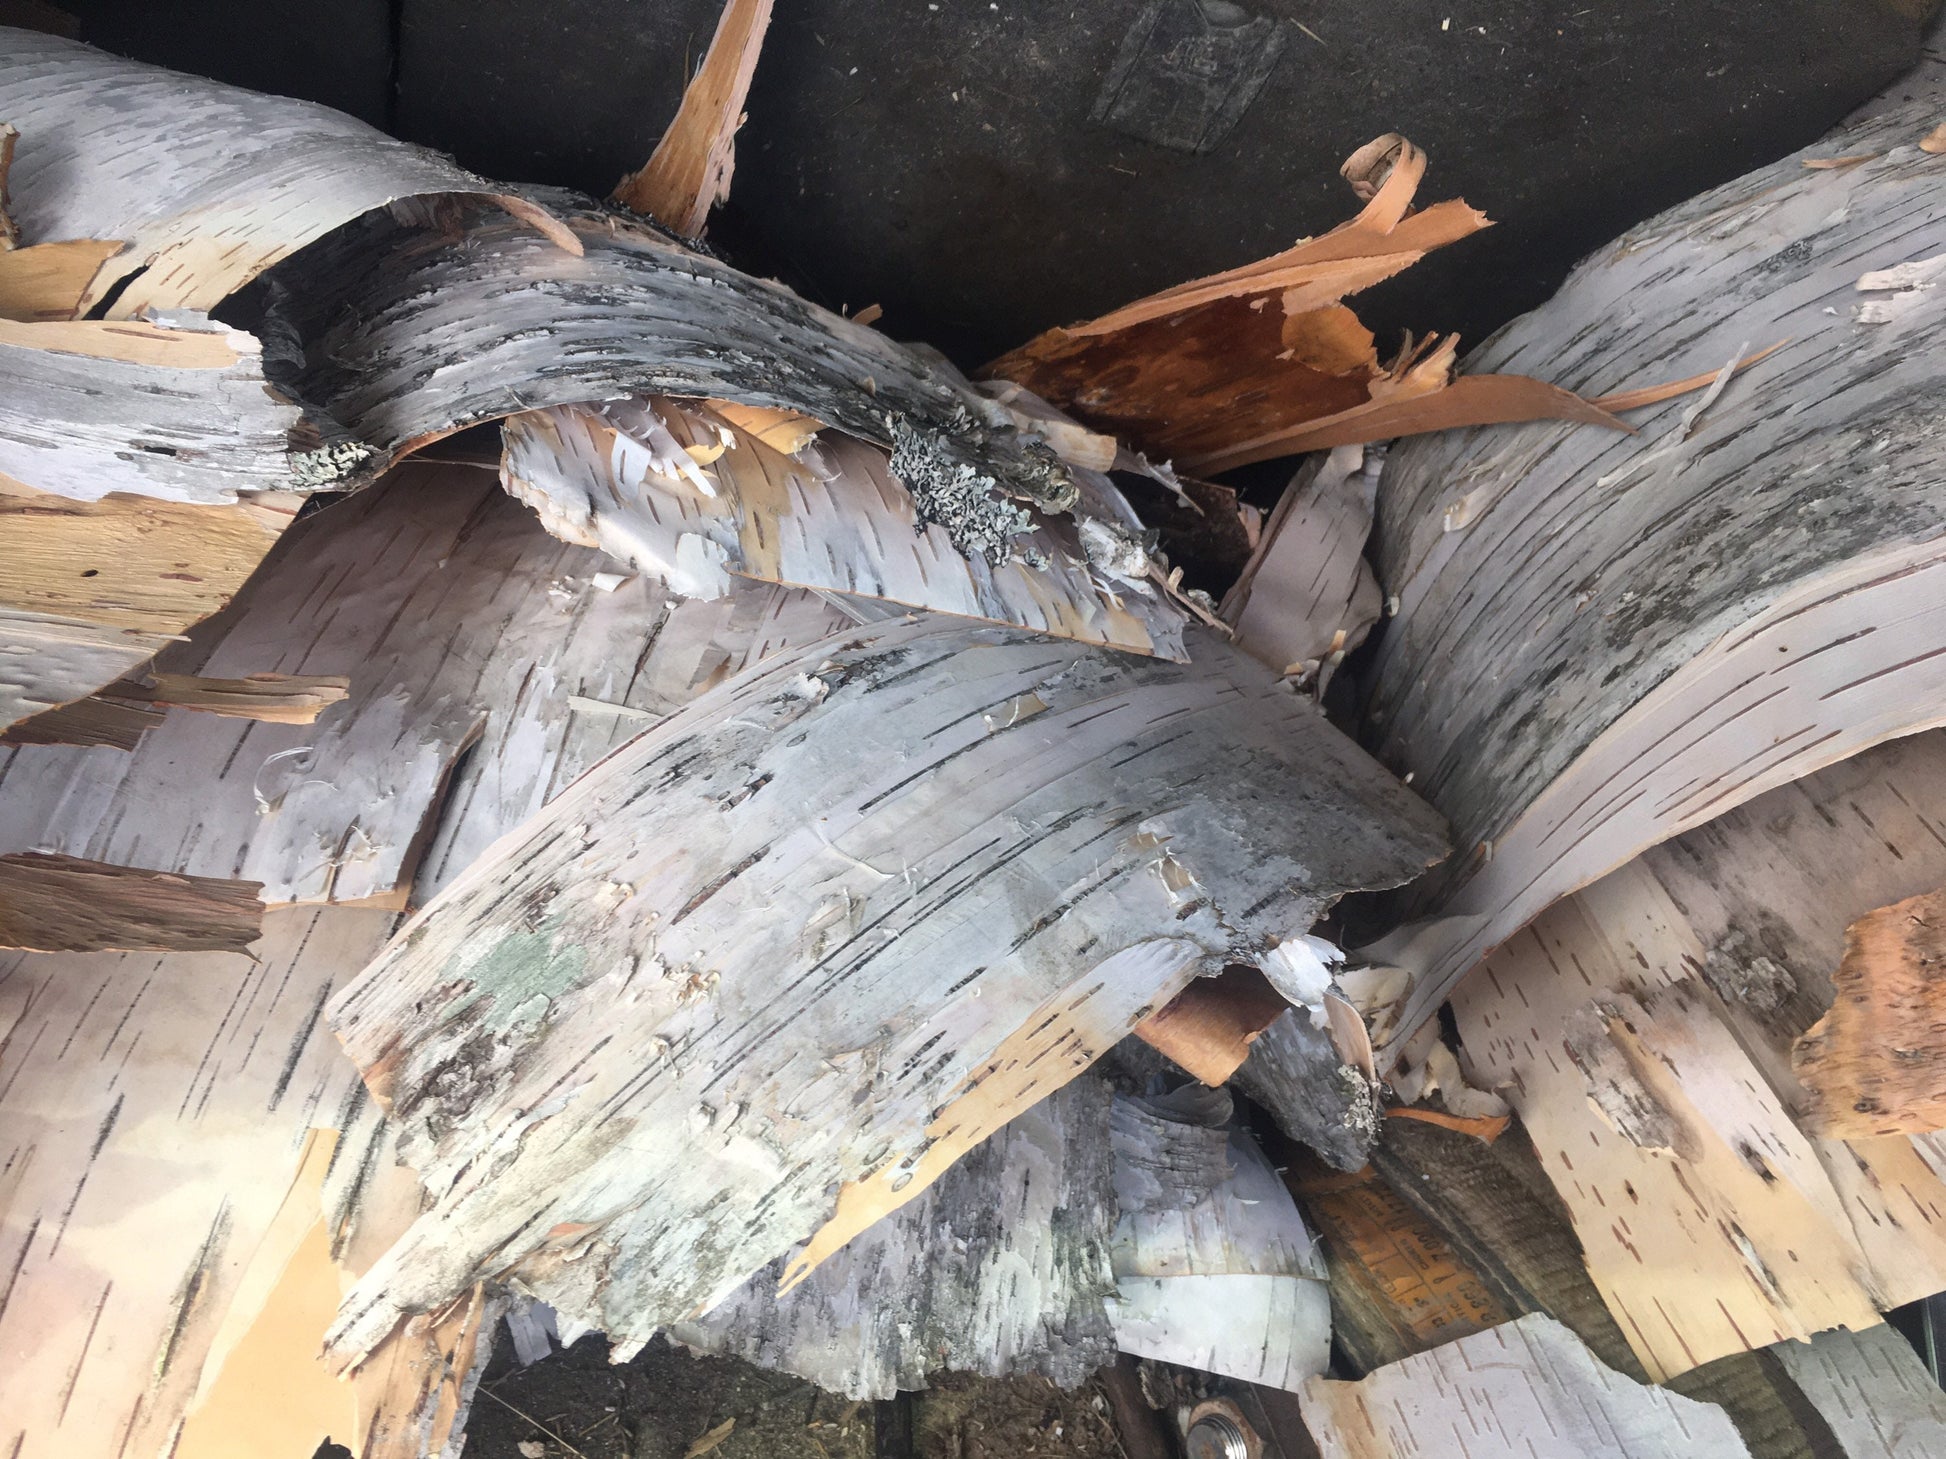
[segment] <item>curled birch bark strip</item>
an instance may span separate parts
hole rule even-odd
[[[536,205],[467,172],[437,154],[396,141],[362,122],[318,104],[259,94],[109,55],[87,45],[35,32],[0,27],[0,110],[21,133],[10,178],[13,216],[29,244],[118,239],[128,246],[99,265],[79,305],[91,310],[125,284],[108,308],[109,318],[136,319],[149,309],[211,309],[272,264],[364,213],[395,201],[458,194],[501,204],[564,250],[577,247],[573,234]]]
[[[740,577],[828,590],[1026,627],[1051,635],[1181,659],[1182,614],[1145,581],[1149,563],[1137,520],[1105,477],[1098,477],[1086,526],[1035,514],[1027,530],[963,554],[944,526],[920,522],[915,501],[892,474],[884,452],[832,433],[795,460],[675,402],[654,399],[599,408],[565,407],[510,416],[504,430],[503,485],[534,507],[554,535],[603,549],[683,596],[717,597]]]
[[[976,1144],[1078,1073],[1199,972],[1270,956],[1344,889],[1400,880],[1439,853],[1431,816],[1258,667],[1210,642],[1192,667],[1122,657],[1004,629],[877,624],[777,659],[722,686],[609,758],[447,888],[334,1007],[331,1020],[440,1201],[346,1302],[332,1348],[352,1364],[408,1314],[442,1306],[477,1272],[512,1269],[535,1295],[627,1343],[708,1307],[801,1241],[787,1284],[924,1189]],[[1047,708],[1023,719],[994,712],[1032,692]],[[602,1056],[620,1038],[641,1057]]]
[[[1849,170],[1805,170],[1794,156],[1663,214],[1582,265],[1552,302],[1501,332],[1473,365],[1546,375],[1596,395],[1653,365],[1675,375],[1714,365],[1722,392],[1709,407],[1669,406],[1635,438],[1538,426],[1420,438],[1395,448],[1380,486],[1379,574],[1400,607],[1376,663],[1368,740],[1454,821],[1460,855],[1394,908],[1410,924],[1369,951],[1413,974],[1412,989],[1391,1017],[1388,1055],[1439,1004],[1460,974],[1559,896],[1752,796],[1880,741],[1940,722],[1946,684],[1946,496],[1941,494],[1940,358],[1916,343],[1946,323],[1946,290],[1917,290],[1892,323],[1870,324],[1849,300],[1861,272],[1946,251],[1946,215],[1932,205],[1940,164],[1911,144],[1923,108],[1906,107],[1843,133],[1846,151],[1883,151]],[[1732,382],[1725,371],[1765,340],[1796,341]]]
[[[940,522],[963,552],[982,551],[1028,528],[1022,504],[1052,513],[1071,511],[1081,499],[1073,477],[1052,451],[1007,425],[990,424],[986,399],[883,335],[693,252],[613,212],[563,208],[586,251],[574,259],[507,220],[484,216],[458,242],[377,220],[343,230],[270,274],[262,331],[282,342],[275,383],[344,430],[344,440],[371,454],[347,461],[343,474],[353,485],[368,479],[392,459],[464,426],[528,410],[648,395],[720,400],[800,414],[892,451],[892,472],[913,495],[923,520]]]

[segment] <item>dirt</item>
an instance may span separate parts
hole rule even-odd
[[[732,1419],[735,1425],[706,1451],[710,1459],[873,1459],[878,1405],[835,1397],[808,1383],[731,1359],[698,1357],[659,1339],[629,1364],[610,1366],[606,1342],[593,1335],[531,1367],[519,1368],[505,1351],[495,1358],[477,1393],[467,1433],[465,1459],[684,1459],[694,1446]],[[1106,1403],[1091,1385],[1070,1395],[1038,1377],[997,1380],[943,1374],[932,1389],[910,1396],[914,1459],[1123,1459],[1106,1414]]]

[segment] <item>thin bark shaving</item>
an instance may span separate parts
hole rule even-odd
[[[333,1008],[331,1019],[439,1200],[431,1214],[348,1299],[332,1347],[352,1363],[410,1313],[438,1309],[478,1273],[511,1269],[536,1296],[630,1344],[722,1300],[751,1274],[809,1237],[785,1278],[792,1283],[880,1217],[916,1197],[964,1153],[1084,1068],[1199,972],[1265,956],[1349,887],[1397,881],[1439,853],[1433,819],[1253,664],[1203,643],[1194,669],[995,629],[921,623],[866,627],[747,671],[610,757],[448,887]],[[1025,719],[996,712],[1032,692],[1047,708]],[[621,1038],[640,1058],[594,1057]]]
[[[0,947],[56,952],[116,950],[243,951],[260,935],[263,910],[256,882],[189,877],[52,855],[30,853],[0,856]]]

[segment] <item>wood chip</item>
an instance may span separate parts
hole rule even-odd
[[[771,17],[772,0],[727,0],[701,66],[689,81],[677,113],[645,167],[616,184],[612,200],[652,217],[686,238],[702,237],[710,210],[728,195],[734,163],[734,136],[744,118],[743,108]]]
[[[734,1416],[712,1428],[691,1443],[685,1451],[684,1459],[697,1459],[713,1450],[729,1437],[737,1424]]]

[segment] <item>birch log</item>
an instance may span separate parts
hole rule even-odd
[[[922,1389],[935,1371],[954,1370],[997,1376],[1036,1371],[1067,1388],[1077,1387],[1115,1355],[1106,1303],[1115,1290],[1108,1251],[1116,1209],[1108,1126],[1111,1096],[1104,1082],[1085,1074],[1017,1116],[917,1199],[867,1230],[785,1295],[777,1295],[781,1260],[754,1276],[707,1316],[673,1325],[672,1338],[702,1352],[732,1353],[763,1366],[791,1372],[852,1399],[886,1399],[902,1389]]]
[[[418,1183],[393,1158],[391,1133],[320,1021],[321,1002],[387,937],[393,914],[355,909],[272,911],[256,953],[0,954],[0,1319],[0,1350],[6,1353],[0,1448],[17,1459],[175,1454],[180,1459],[311,1455],[327,1437],[373,1459],[418,1459],[446,1451],[486,1356],[491,1312],[469,1295],[452,1314],[403,1334],[347,1386],[318,1362],[319,1341],[341,1288],[418,1213]]]
[[[600,553],[556,542],[482,470],[412,464],[387,483],[311,517],[295,529],[186,666],[218,679],[263,671],[348,677],[350,697],[323,708],[315,723],[267,723],[175,710],[133,751],[41,745],[0,751],[0,850],[53,852],[170,872],[261,881],[265,902],[401,902],[418,874],[427,896],[584,769],[750,656],[819,638],[846,620],[807,595],[756,587],[744,598],[675,607],[637,578],[604,591],[595,579],[614,565]]]
[[[1849,169],[1807,169],[1796,155],[1658,216],[1584,263],[1550,304],[1501,331],[1468,368],[1531,371],[1591,393],[1650,369],[1675,375],[1717,370],[1780,340],[1790,344],[1723,386],[1720,398],[1665,405],[1631,438],[1545,425],[1419,438],[1394,450],[1380,488],[1379,575],[1400,606],[1375,665],[1368,741],[1453,821],[1459,852],[1452,867],[1398,904],[1411,923],[1371,951],[1412,973],[1413,987],[1391,1022],[1390,1054],[1469,968],[1558,897],[1753,796],[1886,739],[1939,723],[1946,698],[1946,495],[1940,491],[1941,360],[1922,343],[1946,318],[1946,290],[1920,281],[1877,306],[1857,302],[1865,275],[1946,251],[1946,214],[1932,204],[1946,163],[1915,145],[1932,124],[1931,103],[1914,103],[1859,124],[1810,150],[1865,157]]]
[[[464,171],[442,156],[396,141],[359,121],[317,104],[256,94],[193,76],[128,61],[60,37],[0,27],[0,112],[21,132],[9,181],[12,215],[29,245],[91,240],[119,243],[121,249],[100,263],[78,304],[83,311],[108,303],[107,318],[136,320],[148,309],[211,309],[266,268],[350,220],[397,200],[458,194],[497,201],[565,247],[574,247],[572,234],[536,206]]]
[[[1407,877],[1439,850],[1433,818],[1258,668],[1208,642],[1195,668],[1121,657],[1006,630],[896,623],[836,636],[734,679],[611,756],[449,886],[334,1007],[333,1022],[441,1203],[348,1299],[333,1347],[353,1362],[410,1313],[438,1309],[482,1272],[512,1269],[534,1294],[626,1344],[711,1306],[800,1241],[791,1281],[922,1191],[967,1151],[1085,1067],[1200,971],[1267,959],[1343,890]]]
[[[1723,1409],[1630,1380],[1599,1363],[1569,1330],[1545,1316],[1532,1315],[1383,1367],[1356,1384],[1313,1378],[1304,1389],[1303,1417],[1324,1459],[1491,1459],[1515,1453],[1531,1459],[1749,1459],[1748,1450]]]
[[[1500,1088],[1519,1114],[1580,1238],[1590,1273],[1650,1376],[1663,1379],[1716,1357],[1841,1326],[1867,1328],[1889,1307],[1946,1289],[1946,1190],[1936,1149],[1906,1136],[1834,1140],[1807,1135],[1802,1122],[1811,1102],[1791,1072],[1791,1043],[1825,1004],[1846,923],[1882,900],[1946,876],[1946,736],[1937,732],[1897,741],[1757,798],[1714,825],[1684,835],[1559,904],[1487,960],[1452,998],[1466,1058],[1475,1081]]]

